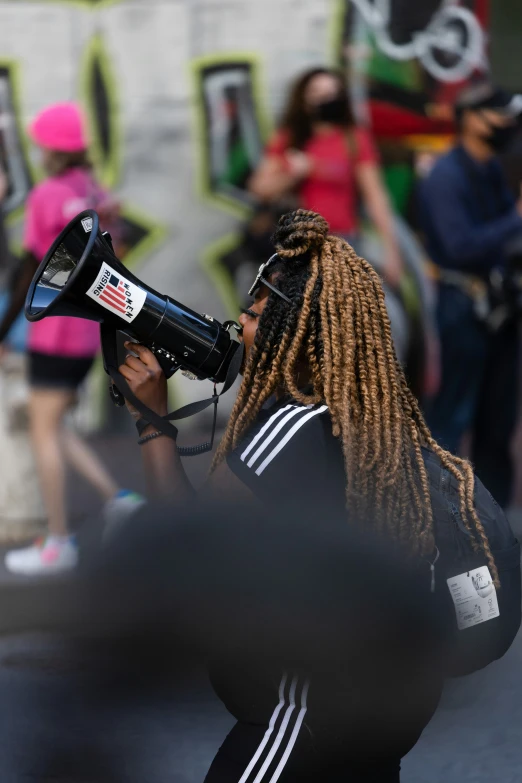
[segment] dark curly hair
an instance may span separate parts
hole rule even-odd
[[[326,403],[331,417],[334,436],[340,439],[345,461],[347,506],[351,517],[373,519],[379,528],[388,530],[417,554],[431,554],[434,548],[433,521],[428,477],[421,450],[423,446],[430,448],[459,483],[461,514],[475,547],[484,549],[492,575],[498,585],[498,575],[485,532],[474,508],[474,475],[470,464],[442,449],[431,435],[396,357],[382,284],[375,270],[341,238],[328,234],[328,223],[315,212],[299,210],[282,217],[273,239],[280,261],[271,274],[277,275],[277,286],[292,302],[291,306],[271,292],[259,321],[254,344],[247,361],[243,379],[226,431],[213,463],[215,468],[241,441],[267,399],[277,391],[285,393],[304,404]],[[307,368],[312,388],[305,394],[296,379],[304,364]]]

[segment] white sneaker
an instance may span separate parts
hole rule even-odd
[[[125,523],[141,508],[147,503],[146,499],[139,494],[128,490],[121,490],[114,498],[105,504],[103,513],[106,525],[103,535],[104,542],[107,543],[113,536],[118,535]]]
[[[47,537],[27,548],[9,551],[5,557],[5,566],[11,573],[35,576],[50,574],[55,574],[74,569],[78,563],[78,548],[71,538],[60,541],[53,537]]]

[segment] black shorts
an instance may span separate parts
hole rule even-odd
[[[94,362],[94,357],[80,358],[66,357],[29,351],[28,360],[28,374],[30,388],[76,390],[85,379]]]

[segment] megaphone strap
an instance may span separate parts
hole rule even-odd
[[[244,344],[240,343],[228,367],[223,387],[218,394],[214,393],[211,397],[205,400],[197,401],[186,405],[176,411],[169,414],[164,418],[169,421],[174,421],[187,418],[197,414],[208,408],[212,404],[217,404],[220,397],[230,389],[238,376],[240,371],[244,353]]]
[[[212,432],[210,441],[199,446],[177,448],[181,456],[195,456],[210,451],[213,447],[217,418],[217,405],[220,397],[230,389],[239,374],[244,354],[244,345],[240,343],[228,367],[222,390],[217,394],[214,387],[214,394],[208,399],[191,403],[163,417],[154,412],[134,395],[127,382],[118,369],[116,332],[114,328],[102,323],[100,326],[102,347],[105,369],[119,391],[139,412],[145,421],[153,425],[166,436],[176,440],[178,431],[169,421],[185,419],[203,411],[213,404],[214,410]]]

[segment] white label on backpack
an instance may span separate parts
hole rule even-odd
[[[143,307],[147,296],[146,291],[126,279],[104,262],[96,279],[90,289],[86,292],[89,297],[98,302],[98,304],[129,323],[135,319]]]
[[[460,631],[495,618],[499,616],[499,611],[496,590],[488,567],[484,566],[453,577],[447,580],[448,586],[455,605],[458,627]]]

